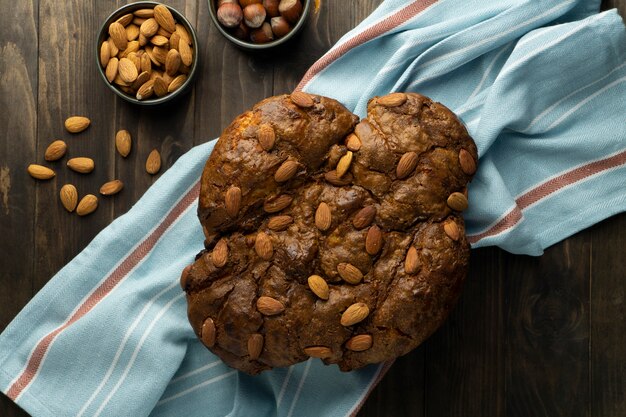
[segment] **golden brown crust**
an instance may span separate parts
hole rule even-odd
[[[451,193],[463,193],[477,161],[476,146],[452,111],[419,94],[397,94],[369,100],[368,117],[357,125],[357,118],[333,99],[311,95],[314,105],[299,108],[287,95],[267,98],[239,117],[223,132],[203,172],[198,213],[206,234],[205,248],[182,281],[187,294],[189,319],[198,336],[229,365],[249,373],[295,364],[312,356],[322,356],[325,363],[337,363],[343,371],[398,357],[416,347],[441,324],[457,299],[468,267],[469,253],[461,214],[447,205]],[[308,279],[316,274],[328,283],[328,300],[324,299],[323,282]],[[313,292],[310,282],[323,288]],[[210,334],[202,335],[203,326]]]

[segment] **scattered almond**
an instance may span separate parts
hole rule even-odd
[[[304,352],[310,357],[319,358],[323,359],[332,356],[332,351],[330,348],[323,346],[312,346],[304,348]]]
[[[449,220],[443,223],[445,224],[443,225],[445,233],[454,241],[458,241],[460,237],[460,231],[458,227],[458,226],[454,220]]]
[[[89,127],[90,123],[90,119],[86,117],[80,116],[72,116],[65,120],[64,124],[67,131],[71,133],[78,133],[83,131]]]
[[[373,221],[376,215],[376,208],[372,206],[367,206],[358,211],[354,218],[352,222],[354,227],[359,230],[364,228],[370,225]]]
[[[308,279],[308,285],[312,292],[318,297],[323,300],[328,300],[329,296],[329,287],[327,283],[323,278],[318,275],[311,275]]]
[[[225,209],[227,213],[230,217],[235,218],[238,214],[240,209],[241,203],[242,194],[240,188],[235,186],[231,186],[227,191],[225,195]]]
[[[278,215],[280,216],[275,216],[269,219],[267,227],[271,230],[276,231],[282,231],[288,228],[293,222],[293,217],[286,215]]]
[[[257,360],[261,355],[264,344],[264,336],[258,333],[255,333],[250,336],[247,343],[248,352],[250,360]]]
[[[463,172],[468,175],[473,175],[476,171],[476,162],[471,154],[465,149],[461,149],[459,153],[459,163]]]
[[[103,195],[114,195],[118,193],[123,189],[124,185],[122,181],[118,180],[112,180],[102,185],[100,189],[100,193]]]
[[[201,339],[204,345],[208,347],[213,347],[215,343],[216,339],[216,330],[215,325],[213,320],[209,316],[203,323],[201,331]]]
[[[346,145],[347,149],[354,152],[359,151],[362,145],[361,141],[356,134],[352,133],[351,133],[346,140]]]
[[[314,106],[314,101],[312,97],[308,94],[303,92],[297,91],[298,92],[293,92],[290,96],[291,101],[297,106],[303,108],[309,108]]]
[[[403,179],[409,176],[415,169],[417,165],[418,161],[418,155],[414,152],[408,152],[403,154],[396,168],[396,177],[399,179]]]
[[[41,165],[35,164],[30,164],[27,169],[28,172],[33,178],[41,180],[45,180],[53,178],[55,176],[55,172],[51,169]]]
[[[276,197],[271,198],[267,199],[264,203],[264,211],[268,213],[275,213],[280,211],[289,206],[293,200],[293,197],[283,194]]]
[[[96,196],[91,194],[86,194],[80,201],[76,209],[76,213],[80,216],[84,216],[89,214],[93,212],[97,209],[98,205],[98,200]]]
[[[351,164],[353,156],[353,152],[351,151],[347,151],[347,153],[341,157],[337,165],[336,169],[336,173],[337,177],[341,178],[348,170]]]
[[[254,248],[258,256],[264,260],[270,260],[273,256],[273,245],[271,239],[267,234],[263,232],[259,232],[256,237],[255,244]]]
[[[65,209],[69,212],[74,211],[78,203],[78,194],[77,190],[75,186],[71,184],[65,184],[60,190],[59,194],[61,202]]]
[[[274,178],[276,182],[280,183],[285,182],[292,178],[296,173],[298,169],[299,165],[297,161],[291,160],[287,160],[279,167],[275,173]]]
[[[276,315],[281,313],[285,310],[285,306],[279,301],[271,297],[266,296],[262,296],[258,298],[256,303],[257,309],[259,312],[267,316],[271,316]]]
[[[419,261],[418,253],[415,247],[411,246],[408,250],[405,258],[404,269],[407,274],[414,274],[418,272],[420,264]]]
[[[385,96],[380,97],[377,99],[377,103],[383,106],[388,107],[396,107],[401,105],[405,103],[407,99],[407,95],[403,93],[392,93]]]
[[[161,167],[161,158],[160,154],[157,149],[153,149],[149,155],[146,161],[145,168],[148,174],[154,175],[159,172]]]
[[[330,228],[332,221],[332,217],[330,207],[325,202],[321,202],[318,207],[315,214],[315,224],[318,229],[322,231],[326,231]]]
[[[218,268],[221,268],[226,265],[228,258],[229,250],[227,242],[225,238],[221,238],[217,243],[213,249],[211,255],[211,259],[214,266]]]
[[[347,282],[354,285],[358,284],[362,281],[363,277],[362,272],[358,268],[351,264],[347,263],[339,263],[337,266],[337,270],[342,279]]]
[[[382,232],[377,225],[372,225],[368,231],[366,238],[365,244],[366,252],[370,255],[375,255],[379,252],[382,247],[383,241],[383,237]]]
[[[341,317],[340,324],[346,327],[351,326],[360,322],[364,320],[369,314],[369,309],[367,305],[361,302],[350,305],[344,312]]]
[[[372,336],[368,334],[361,334],[353,337],[346,342],[346,348],[352,351],[361,352],[359,351],[364,351],[372,347],[373,341]]]
[[[265,151],[269,151],[273,148],[275,141],[275,132],[272,126],[268,124],[263,124],[258,127],[257,136],[258,140],[261,146]]]
[[[44,157],[46,161],[55,161],[61,158],[66,154],[67,146],[65,142],[61,140],[56,140],[51,143],[47,148],[45,152],[45,157]]]
[[[454,192],[448,197],[447,201],[447,205],[452,209],[456,211],[465,211],[468,207],[468,201],[466,196],[462,193],[458,192]]]
[[[74,171],[79,173],[86,174],[92,172],[95,166],[93,159],[86,157],[77,157],[68,160],[67,165],[70,169]]]

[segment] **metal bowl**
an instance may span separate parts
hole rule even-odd
[[[186,18],[179,12],[173,8],[166,5],[178,23],[182,24],[192,38],[194,53],[193,60],[190,71],[184,84],[175,91],[162,97],[157,97],[144,100],[139,100],[119,89],[108,81],[105,74],[105,70],[100,64],[100,47],[103,41],[109,37],[108,30],[109,25],[124,15],[143,8],[152,8],[161,3],[149,1],[143,1],[124,5],[116,10],[105,20],[100,29],[96,44],[95,53],[98,70],[103,81],[113,92],[123,99],[131,103],[146,106],[156,105],[171,101],[180,96],[188,90],[194,79],[196,73],[198,60],[198,42],[195,30]]]
[[[299,20],[289,33],[282,37],[271,42],[259,44],[242,40],[234,36],[225,29],[220,23],[217,18],[216,0],[208,0],[209,12],[211,19],[222,35],[237,46],[249,50],[264,50],[276,47],[285,43],[294,37],[303,27],[307,19],[310,10],[311,0],[301,0],[302,2],[303,10]]]

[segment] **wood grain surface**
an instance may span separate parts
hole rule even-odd
[[[0,16],[0,236],[0,332],[47,281],[90,242],[97,233],[130,208],[159,176],[149,176],[142,167],[152,148],[161,151],[165,171],[189,148],[218,136],[222,129],[236,116],[264,97],[291,91],[308,68],[344,34],[371,13],[381,0],[323,0],[320,13],[312,15],[302,35],[279,51],[251,54],[228,44],[209,20],[207,1],[171,0],[168,4],[182,11],[198,31],[200,66],[194,88],[184,99],[156,108],[135,107],[115,97],[98,78],[93,48],[100,24],[122,1],[35,0],[1,3],[11,11]],[[487,416],[569,416],[626,417],[626,215],[622,213],[551,247],[539,258],[512,255],[495,248],[473,250],[471,270],[462,297],[446,324],[414,352],[398,359],[359,412],[360,417],[414,416],[418,417]],[[46,146],[56,138],[67,141],[70,156],[89,156],[95,160],[96,171],[86,176],[65,169],[65,159],[52,164],[58,176],[48,182],[34,182],[24,171],[29,163],[42,162]],[[69,214],[61,207],[57,192],[64,183],[76,184],[80,194],[97,193],[101,184],[115,177],[126,184],[120,195],[101,199],[97,212],[84,218]],[[124,159],[113,150],[116,130],[129,129],[133,139],[133,151]],[[66,116],[86,115],[93,121],[88,130],[75,136],[62,128]],[[0,394],[0,417],[23,417],[28,415]],[[616,7],[626,16],[626,0],[604,1],[603,8]]]

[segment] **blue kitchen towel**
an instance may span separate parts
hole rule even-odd
[[[473,246],[497,245],[511,252],[539,255],[545,247],[626,208],[626,28],[616,11],[598,13],[599,0],[501,0],[493,3],[482,0],[387,0],[356,28],[347,34],[308,71],[298,88],[338,99],[359,115],[364,116],[368,98],[394,91],[413,91],[425,94],[456,111],[477,143],[480,156],[479,170],[469,189],[470,209],[466,212],[467,230]],[[215,142],[210,142],[190,150],[167,171],[128,213],[115,220],[37,294],[0,336],[0,389],[33,416],[169,416],[347,416],[355,413],[389,364],[374,365],[349,374],[324,365],[317,359],[252,377],[228,368],[198,342],[187,320],[185,297],[178,284],[180,272],[202,248],[204,236],[196,216],[199,176]]]

